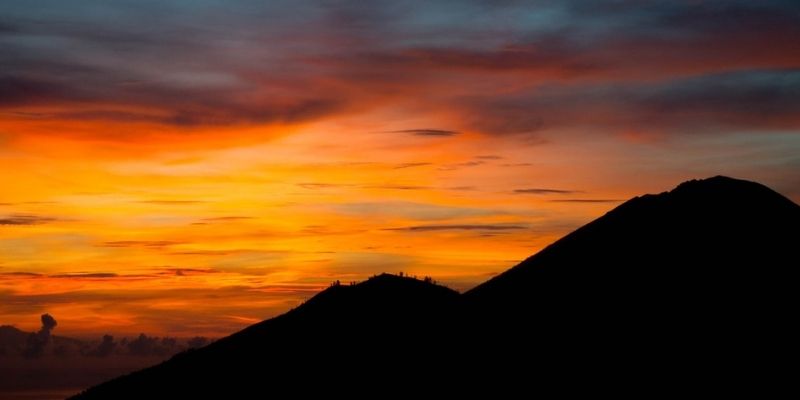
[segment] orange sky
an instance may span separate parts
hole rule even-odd
[[[220,336],[291,308],[337,279],[346,282],[386,271],[426,275],[462,291],[507,268],[634,195],[667,190],[683,180],[721,174],[760,181],[798,201],[800,197],[800,102],[799,41],[797,24],[780,11],[791,3],[730,3],[762,19],[772,16],[768,25],[695,6],[666,6],[643,10],[596,10],[558,5],[447,10],[402,8],[387,14],[366,5],[339,10],[289,2],[268,10],[239,9],[209,0],[188,10],[182,2],[157,2],[132,8],[120,6],[35,9],[21,4],[0,6],[0,45],[7,45],[0,77],[0,323],[35,331],[40,313],[50,312],[59,322],[57,334],[98,337],[104,333]],[[141,18],[152,19],[153,33],[140,30]],[[265,15],[276,23],[264,25],[252,15]]]
[[[171,333],[219,335],[293,306],[334,280],[357,280],[383,271],[430,275],[457,288],[465,288],[503,270],[570,229],[602,213],[617,202],[565,203],[557,200],[586,199],[616,200],[630,193],[590,187],[573,176],[590,166],[565,168],[545,145],[532,145],[524,149],[464,132],[456,137],[415,137],[407,133],[381,132],[368,125],[359,130],[330,123],[290,128],[291,134],[280,135],[281,127],[264,128],[264,139],[226,146],[212,140],[208,147],[174,138],[167,147],[154,149],[151,142],[128,151],[128,145],[95,143],[63,138],[6,143],[15,152],[2,160],[1,178],[6,184],[1,209],[8,222],[0,228],[2,254],[0,289],[4,293],[13,293],[14,303],[0,305],[0,319],[33,329],[37,324],[35,314],[46,311],[58,317],[63,332],[98,331]],[[515,190],[553,188],[576,193],[519,193]]]
[[[465,289],[511,266],[567,232],[596,217],[635,194],[665,190],[683,179],[724,171],[698,164],[690,171],[654,171],[643,165],[631,169],[624,151],[647,152],[663,158],[677,150],[672,142],[598,142],[589,147],[557,142],[520,144],[518,140],[501,140],[467,132],[451,136],[423,136],[378,130],[380,122],[359,128],[351,121],[332,121],[287,128],[288,134],[281,134],[282,127],[264,127],[264,138],[226,145],[205,137],[171,138],[141,144],[109,143],[39,136],[6,142],[0,177],[5,184],[0,214],[10,221],[0,227],[0,291],[13,301],[0,304],[0,321],[35,330],[37,313],[48,312],[58,317],[61,333],[88,334],[93,332],[221,335],[297,305],[334,280],[358,280],[383,271],[428,275],[455,288]]]

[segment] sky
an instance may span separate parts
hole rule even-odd
[[[72,0],[0,1],[0,299],[0,322],[35,332],[45,311],[59,319],[57,334],[100,337],[104,333],[221,336],[292,308],[336,280],[354,282],[384,271],[427,276],[462,291],[493,276],[633,196],[666,191],[684,180],[720,174],[762,182],[796,201],[800,200],[800,3],[793,1],[428,1]]]

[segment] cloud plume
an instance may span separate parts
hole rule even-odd
[[[42,326],[38,332],[30,334],[28,338],[25,350],[23,351],[23,355],[28,358],[40,358],[44,353],[46,348],[51,341],[51,332],[57,325],[57,321],[49,314],[42,314],[41,317]]]

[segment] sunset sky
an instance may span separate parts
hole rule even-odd
[[[759,181],[800,202],[800,3],[793,1],[464,1],[442,2],[368,1],[132,0],[0,1],[0,323],[35,331],[45,311],[59,320],[56,334],[99,337],[102,333],[221,336],[291,308],[337,279],[349,283],[384,271],[426,275],[459,290],[469,289],[635,195],[667,190],[684,180],[721,174]]]

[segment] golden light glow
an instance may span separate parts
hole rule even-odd
[[[223,146],[217,136],[196,132],[182,138],[172,133],[162,139],[123,143],[55,135],[20,136],[9,142],[0,161],[0,179],[5,182],[0,215],[9,220],[0,229],[0,290],[13,296],[13,302],[0,304],[0,320],[35,330],[37,313],[46,311],[58,316],[63,332],[139,332],[219,335],[291,308],[334,280],[358,280],[383,271],[427,275],[463,290],[508,267],[614,204],[610,203],[562,203],[558,199],[586,196],[585,189],[565,195],[518,193],[518,188],[533,186],[578,187],[586,182],[570,182],[562,165],[552,165],[553,157],[533,146],[525,149],[465,132],[455,137],[422,137],[365,127],[361,129],[345,122],[285,128],[290,134],[273,133],[281,128],[265,128],[260,140],[250,128]],[[612,200],[620,196],[614,193],[594,192]]]

